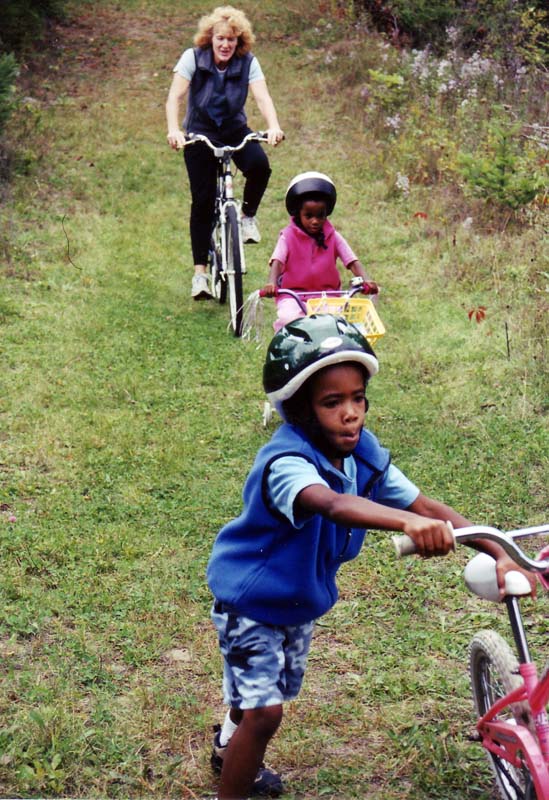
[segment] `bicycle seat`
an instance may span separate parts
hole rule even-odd
[[[481,598],[493,602],[501,602],[497,581],[495,561],[492,557],[485,553],[480,553],[468,562],[464,570],[464,579],[467,586],[471,591]],[[511,571],[506,574],[505,585],[506,595],[517,596],[525,596],[531,593],[530,583],[523,573],[516,571]]]

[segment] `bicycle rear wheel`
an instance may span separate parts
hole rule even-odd
[[[226,278],[228,286],[231,326],[235,336],[241,337],[243,317],[243,298],[242,265],[239,229],[237,211],[234,206],[228,206],[225,228],[226,260]]]
[[[518,671],[518,660],[505,640],[494,631],[486,630],[475,635],[470,646],[470,679],[476,711],[479,717],[484,715],[496,700],[504,696],[522,684],[522,679]],[[522,769],[518,769],[502,758],[488,752],[488,758],[494,773],[498,790],[503,800],[536,800],[537,797],[530,772],[526,764]],[[505,708],[498,718],[509,722],[530,725],[531,717],[526,703],[513,704],[512,712]]]
[[[214,298],[218,300],[220,304],[226,303],[227,288],[226,277],[222,270],[221,239],[220,228],[219,224],[214,231],[211,238],[208,258],[211,281],[211,288]]]

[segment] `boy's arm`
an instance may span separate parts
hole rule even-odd
[[[420,515],[412,510],[395,509],[358,496],[340,494],[319,483],[307,487],[300,492],[295,501],[298,510],[307,514],[318,513],[341,525],[352,527],[400,531],[407,534],[414,540],[418,553],[424,557],[444,555],[454,548],[453,537],[445,517],[439,518]],[[459,516],[454,513],[455,519]]]
[[[495,542],[479,539],[478,542],[469,542],[468,545],[474,549],[488,554],[496,560],[496,571],[498,583],[502,596],[505,584],[505,574],[509,571],[519,571],[524,573],[528,579],[532,588],[532,593],[535,597],[536,581],[535,575],[519,567],[507,554],[500,545]],[[473,524],[449,506],[420,493],[414,502],[407,509],[419,515],[448,520],[456,529],[469,526]]]

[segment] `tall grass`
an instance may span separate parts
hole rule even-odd
[[[196,797],[215,793],[208,763],[211,727],[222,715],[219,658],[208,614],[211,599],[203,578],[215,531],[240,509],[242,484],[256,451],[271,433],[262,428],[261,364],[273,311],[268,305],[261,343],[237,341],[227,333],[227,310],[190,300],[190,260],[187,230],[188,192],[182,161],[165,144],[163,107],[173,64],[190,39],[203,4],[105,2],[74,5],[74,24],[57,29],[57,49],[38,58],[24,85],[26,102],[9,133],[20,147],[18,172],[2,210],[0,425],[1,454],[0,791],[1,796]],[[379,311],[388,331],[378,348],[382,372],[371,385],[369,423],[413,480],[476,520],[506,527],[543,521],[546,515],[547,389],[542,331],[545,271],[539,225],[463,225],[473,207],[446,185],[411,182],[407,194],[394,187],[396,177],[384,155],[387,137],[348,102],[360,74],[342,91],[337,67],[326,56],[348,46],[346,22],[317,19],[306,5],[243,2],[258,31],[257,48],[288,139],[270,154],[274,174],[260,214],[262,244],[248,248],[247,292],[262,285],[278,230],[286,223],[283,199],[288,179],[303,169],[322,169],[335,179],[339,196],[333,219],[382,287]],[[505,627],[500,608],[489,608],[465,594],[461,574],[465,553],[437,562],[395,563],[387,537],[374,533],[362,557],[342,570],[340,604],[319,624],[304,692],[292,706],[268,757],[286,776],[289,797],[489,798],[491,782],[482,754],[466,741],[472,720],[465,665],[468,639],[476,627]],[[527,602],[532,642],[544,650],[548,625],[541,606]],[[377,38],[363,34],[372,69],[384,71]],[[486,306],[481,323],[468,312]]]

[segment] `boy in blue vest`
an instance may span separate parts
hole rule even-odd
[[[280,776],[262,764],[266,747],[282,720],[282,703],[299,695],[315,620],[329,610],[337,600],[336,574],[342,563],[358,556],[367,528],[401,531],[413,538],[418,553],[425,557],[444,555],[454,547],[450,524],[457,528],[472,524],[452,508],[423,494],[390,460],[389,453],[363,425],[368,405],[365,392],[368,381],[379,370],[376,356],[363,336],[346,320],[328,315],[315,315],[290,322],[273,337],[268,349],[263,378],[267,397],[285,421],[259,453],[244,486],[242,514],[219,531],[207,569],[208,584],[215,598],[212,614],[224,660],[224,700],[231,707],[213,743],[212,766],[221,773],[217,800],[244,800],[252,794],[280,795],[283,789]],[[500,588],[505,571],[517,567],[496,543],[482,542],[482,548],[496,558]]]

